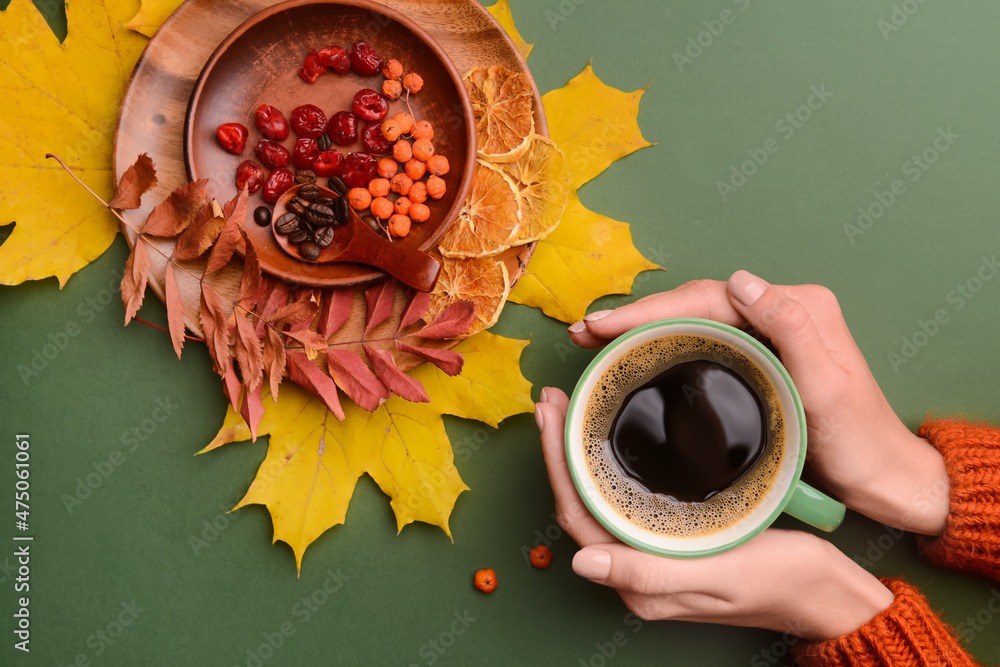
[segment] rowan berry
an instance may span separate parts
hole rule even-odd
[[[371,202],[370,207],[372,215],[381,220],[387,220],[393,215],[394,211],[392,203],[386,197],[377,197]]]
[[[408,194],[413,184],[412,179],[404,173],[397,173],[390,181],[392,191],[404,196]]]
[[[442,155],[435,155],[426,161],[427,172],[435,176],[442,176],[448,173],[450,169],[450,165],[448,159]]]
[[[388,100],[395,100],[399,98],[402,92],[402,86],[399,81],[387,79],[387,80],[383,82],[382,89],[382,93]]]
[[[379,160],[377,167],[379,176],[386,179],[391,178],[398,170],[398,163],[392,158],[385,157]]]
[[[397,214],[408,215],[412,203],[407,197],[401,196],[395,200],[394,205],[394,209]]]
[[[425,162],[431,158],[436,153],[432,142],[428,139],[418,139],[412,146],[411,151],[413,156]]]
[[[368,183],[368,192],[374,197],[386,197],[390,191],[390,181],[384,178],[377,178]]]
[[[482,569],[475,572],[474,583],[475,587],[485,593],[491,593],[497,586],[497,577],[495,571],[492,569]]]
[[[400,62],[394,59],[390,59],[385,64],[383,71],[384,78],[391,80],[398,80],[403,74],[403,68]]]
[[[427,188],[425,182],[419,181],[412,184],[406,196],[414,203],[422,203],[426,201],[428,197]]]
[[[415,158],[412,158],[404,164],[404,169],[407,176],[409,176],[414,181],[420,180],[426,174],[426,167],[425,163]]]
[[[436,176],[430,176],[427,180],[426,184],[428,195],[433,199],[440,199],[446,194],[446,184],[444,180]]]
[[[408,214],[411,219],[415,222],[423,222],[430,218],[430,209],[424,203],[411,203]]]
[[[414,139],[433,139],[434,135],[433,127],[429,121],[425,120],[420,120],[415,123],[412,135]]]
[[[399,214],[393,214],[389,220],[388,227],[390,234],[395,237],[404,237],[409,233],[411,224],[410,218],[405,215]]]
[[[372,196],[368,189],[359,187],[353,188],[348,192],[348,200],[352,208],[358,211],[364,210],[369,207],[372,201]]]
[[[393,145],[393,156],[399,163],[405,163],[413,157],[412,149],[410,143],[405,139],[400,139]]]
[[[422,89],[424,82],[421,76],[415,73],[409,73],[403,79],[403,85],[407,92],[412,94],[416,94]]]
[[[552,551],[545,545],[539,545],[530,550],[530,559],[532,566],[542,569],[548,568],[551,563],[552,557]]]

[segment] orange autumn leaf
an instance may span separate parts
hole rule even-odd
[[[119,181],[115,196],[109,203],[110,208],[123,209],[135,209],[141,207],[141,196],[157,185],[157,180],[155,166],[147,154],[143,153],[139,156],[134,164],[127,168]]]

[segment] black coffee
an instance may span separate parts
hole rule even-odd
[[[740,521],[759,505],[776,481],[784,453],[785,433],[784,419],[778,394],[762,371],[742,353],[712,338],[698,335],[669,335],[642,343],[615,360],[599,378],[586,401],[583,420],[584,459],[595,487],[613,509],[630,523],[654,532],[683,538],[716,533]]]
[[[765,448],[767,433],[763,404],[752,387],[733,370],[707,360],[683,362],[661,373],[626,396],[611,427],[610,442],[615,459],[624,472],[653,493],[668,495],[682,501],[704,501],[731,485],[744,475],[757,460]]]

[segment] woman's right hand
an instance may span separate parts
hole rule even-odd
[[[593,313],[569,328],[571,340],[582,347],[595,348],[638,326],[656,320],[675,317],[701,317],[740,327],[749,325],[772,342],[800,392],[806,414],[809,436],[807,465],[817,481],[849,507],[881,523],[930,536],[943,533],[949,508],[949,482],[942,457],[929,443],[908,430],[888,404],[847,327],[835,296],[827,288],[817,285],[773,286],[746,271],[737,271],[727,282],[704,280],[691,282],[671,291],[652,295],[614,310]]]

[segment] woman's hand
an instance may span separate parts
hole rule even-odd
[[[881,523],[928,535],[942,534],[949,509],[949,483],[942,457],[935,449],[904,426],[886,401],[849,331],[833,293],[819,285],[773,286],[745,271],[738,271],[726,282],[704,280],[688,283],[674,290],[649,296],[612,311],[595,312],[569,328],[571,340],[582,347],[595,348],[644,323],[671,317],[701,317],[740,327],[749,325],[771,340],[799,390],[804,406],[808,428],[807,468],[817,481],[849,507]]]
[[[620,543],[591,516],[575,489],[566,462],[563,435],[568,398],[559,389],[547,388],[535,409],[559,524],[583,549],[573,558],[573,570],[592,581],[615,588],[631,611],[648,620],[671,619],[756,627],[794,634],[815,641],[828,640],[854,631],[892,603],[894,595],[875,578],[825,541],[804,532],[769,529],[747,543],[717,556],[688,560],[676,560],[650,555]]]

